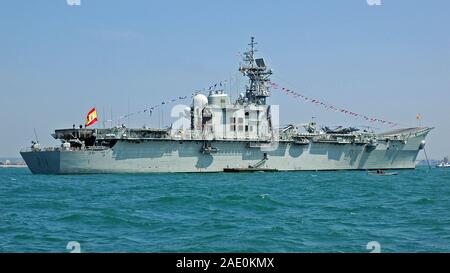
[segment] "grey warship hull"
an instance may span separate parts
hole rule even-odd
[[[363,170],[374,169],[415,169],[415,162],[429,128],[408,129],[407,137],[398,140],[394,137],[378,137],[378,145],[374,148],[368,148],[367,144],[312,141],[307,144],[301,144],[291,141],[280,141],[270,147],[262,148],[265,144],[252,141],[236,141],[232,140],[214,141],[208,142],[216,148],[214,152],[207,152],[203,149],[205,141],[195,140],[142,140],[138,141],[122,139],[118,141],[112,148],[76,150],[66,150],[62,149],[20,152],[23,158],[32,172],[36,174],[82,174],[105,173],[142,173],[165,172],[221,172],[228,168],[246,168],[258,165],[259,169],[264,168],[281,171]]]
[[[255,42],[252,36],[249,51],[244,53],[244,64],[240,64],[239,71],[249,80],[244,92],[233,102],[223,89],[216,90],[217,84],[211,87],[208,96],[197,92],[192,97],[192,104],[179,113],[179,118],[175,123],[182,126],[159,129],[140,128],[130,129],[124,125],[111,128],[93,129],[88,128],[55,130],[54,138],[62,141],[61,147],[49,148],[41,148],[39,144],[34,142],[31,148],[20,153],[32,172],[38,174],[138,173],[168,172],[265,171],[357,170],[378,169],[415,169],[415,162],[420,150],[424,148],[426,135],[432,128],[422,127],[402,129],[377,135],[374,131],[355,128],[341,128],[331,129],[325,126],[320,129],[314,121],[307,124],[280,126],[278,106],[266,104],[274,84],[269,80],[273,72],[266,64],[263,58],[255,59]],[[89,127],[96,119],[96,113],[91,110],[88,115],[85,127]],[[366,120],[379,121],[386,125],[394,123],[363,116]],[[152,113],[153,107],[142,111]],[[349,112],[343,108],[340,112]]]

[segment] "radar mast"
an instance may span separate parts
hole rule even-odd
[[[259,105],[266,105],[266,98],[270,96],[269,86],[268,83],[270,80],[269,78],[272,73],[271,69],[267,67],[263,58],[255,59],[255,52],[257,52],[255,46],[258,44],[254,41],[254,37],[251,37],[251,42],[248,44],[250,47],[249,51],[245,52],[243,57],[244,65],[240,65],[239,71],[245,76],[249,78],[249,86],[246,87],[246,92],[245,97],[248,103],[253,103]]]

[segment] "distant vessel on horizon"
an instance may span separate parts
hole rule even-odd
[[[9,160],[4,161],[6,162],[0,162],[0,168],[23,168],[28,166],[23,162],[17,162],[13,163]]]
[[[249,80],[245,90],[234,103],[223,90],[211,90],[208,96],[201,94],[194,95],[191,106],[184,110],[189,123],[189,128],[128,128],[121,126],[99,129],[83,128],[57,129],[52,136],[62,142],[60,147],[41,148],[38,143],[33,143],[32,147],[21,151],[21,155],[33,174],[136,173],[167,172],[207,172],[290,171],[415,169],[418,152],[424,148],[426,135],[434,128],[426,127],[415,127],[398,129],[382,133],[350,127],[333,129],[318,126],[315,122],[297,125],[293,124],[282,126],[278,124],[277,108],[265,103],[270,95],[272,70],[267,67],[263,58],[255,58],[255,42],[252,36],[249,50],[244,53],[244,64],[238,69]],[[86,128],[97,120],[95,108],[89,112],[86,124]]]
[[[444,157],[444,158],[440,163],[435,166],[438,168],[450,168],[450,164],[448,159],[448,155],[447,157]]]

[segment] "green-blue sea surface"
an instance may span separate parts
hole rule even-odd
[[[86,175],[74,176],[32,175],[28,169],[5,169],[0,169],[0,252],[69,252],[66,248],[69,241],[80,242],[81,252],[370,252],[366,248],[368,242],[377,241],[381,247],[381,252],[450,252],[450,169],[434,169],[430,171],[426,168],[401,171],[395,176],[382,176],[370,175],[363,171],[250,173],[107,175]]]

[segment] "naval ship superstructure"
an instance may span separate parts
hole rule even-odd
[[[287,171],[413,169],[419,152],[425,145],[425,137],[432,128],[426,127],[405,128],[379,134],[368,130],[361,131],[353,128],[344,128],[332,130],[326,127],[322,129],[313,122],[301,125],[280,126],[278,119],[278,108],[267,104],[271,86],[270,77],[272,73],[262,58],[255,58],[255,43],[252,37],[249,51],[244,54],[244,64],[240,66],[239,71],[250,80],[243,93],[233,103],[223,90],[215,90],[206,95],[198,93],[192,97],[192,104],[186,111],[186,117],[189,121],[189,128],[127,128],[123,126],[108,128],[76,128],[55,130],[52,136],[62,142],[60,147],[43,148],[36,142],[31,147],[21,151],[21,155],[32,172],[38,174],[136,173],[163,172],[203,172],[244,171]]]

